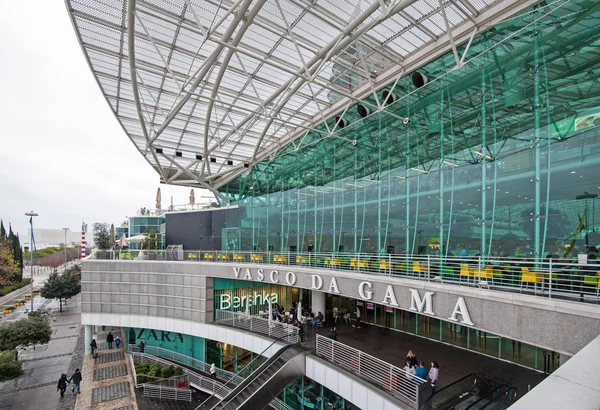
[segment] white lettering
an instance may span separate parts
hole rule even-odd
[[[263,296],[261,294],[257,294],[257,293],[255,290],[253,300],[255,305],[261,305],[263,300]]]
[[[434,316],[436,316],[432,310],[432,296],[435,294],[432,292],[426,292],[422,300],[418,291],[414,289],[409,289],[411,293],[411,305],[410,310],[419,312]]]
[[[231,296],[228,294],[221,294],[220,297],[220,309],[222,310],[226,310],[230,308],[231,306]]]
[[[238,278],[239,278],[239,273],[240,275],[241,268],[239,268],[233,267],[235,277]]]
[[[372,288],[372,283],[370,282],[365,281],[360,283],[358,288],[358,292],[360,296],[363,300],[372,300],[372,298],[373,292],[370,290],[366,290],[365,292],[365,286],[369,288],[370,289]]]
[[[295,284],[296,280],[297,280],[296,275],[294,272],[287,272],[286,275],[286,281],[290,286]]]
[[[274,303],[278,303],[278,295],[276,293],[272,293],[271,298],[271,303],[276,304]]]
[[[240,298],[238,296],[234,296],[233,299],[233,303],[232,307],[235,309],[240,307]]]
[[[328,292],[329,291],[331,293],[335,293],[339,294],[340,293],[338,285],[335,277],[333,277],[332,276],[331,281]]]
[[[264,279],[264,270],[261,268],[257,270],[257,274],[258,278],[259,281],[263,281]]]
[[[270,278],[271,282],[275,283],[279,283],[279,279],[275,279],[275,277],[274,276],[279,274],[280,273],[276,270],[272,270],[270,273]]]
[[[322,288],[323,284],[323,280],[321,276],[317,275],[311,275],[312,281],[312,283],[311,288],[314,289],[320,290]]]
[[[248,280],[252,280],[251,271],[250,273],[250,268],[247,268],[246,271],[244,278],[244,279]]]
[[[472,326],[475,324],[471,321],[470,315],[467,308],[463,297],[459,297],[456,304],[451,317],[448,319],[450,320]],[[459,314],[460,316],[461,314],[462,320],[458,320],[456,316]]]
[[[397,300],[395,293],[393,289],[392,285],[388,285],[385,296],[382,301],[382,303],[391,305],[395,306],[399,306]]]

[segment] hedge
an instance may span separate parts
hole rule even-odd
[[[30,284],[30,280],[31,279],[27,278],[15,284],[7,286],[0,288],[0,296],[4,296],[14,291],[26,286]]]

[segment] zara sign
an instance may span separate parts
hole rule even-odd
[[[425,292],[421,294],[417,289],[408,288],[409,294],[402,297],[397,297],[397,289],[394,285],[377,283],[370,281],[359,281],[357,285],[350,286],[343,281],[358,282],[348,278],[329,276],[324,279],[324,275],[306,273],[302,272],[282,271],[261,268],[257,269],[233,267],[234,278],[239,279],[266,282],[291,286],[298,286],[318,291],[358,298],[367,301],[420,313],[431,316],[437,316],[434,309],[434,292]],[[454,304],[452,311],[447,320],[466,325],[475,326],[472,321],[464,297],[458,296]],[[345,292],[340,292],[340,287],[344,288]]]

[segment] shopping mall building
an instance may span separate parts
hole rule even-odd
[[[217,0],[66,0],[67,7],[84,54],[101,90],[127,136],[164,183],[207,189],[217,197],[219,208],[161,214],[160,221],[165,249],[128,252],[118,260],[88,260],[82,266],[82,319],[90,339],[95,325],[126,327],[128,343],[146,342],[148,358],[177,352],[178,363],[194,359],[198,370],[211,363],[246,378],[222,398],[232,408],[343,408],[446,408],[469,396],[477,408],[505,408],[535,386],[514,408],[546,400],[550,409],[572,386],[547,382],[571,377],[571,369],[598,355],[600,267],[595,260],[600,237],[595,231],[600,188],[600,81],[600,3],[590,0],[395,0],[389,1]],[[411,349],[427,362],[437,361],[446,375],[433,397],[430,385],[404,374],[405,352]],[[267,320],[276,303],[284,308],[283,316],[323,312],[325,327],[304,331],[307,343],[295,344],[297,328]],[[600,402],[597,391],[591,388],[571,399],[596,409]],[[338,343],[326,337],[332,325],[338,325]],[[189,385],[212,394],[201,382]]]

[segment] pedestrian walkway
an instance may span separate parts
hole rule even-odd
[[[95,360],[90,354],[85,357],[83,369],[83,380],[81,386],[81,394],[77,402],[75,410],[138,410],[135,393],[135,384],[129,368],[128,358],[123,343],[118,350],[113,342],[113,349],[106,347],[106,337],[111,329],[107,328],[103,331],[97,326],[94,336],[98,346],[98,355]],[[115,338],[123,339],[124,332],[120,329],[115,329],[111,331]]]

